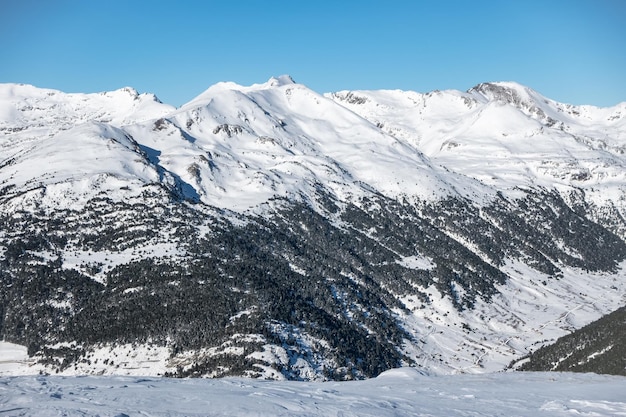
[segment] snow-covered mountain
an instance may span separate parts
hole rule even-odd
[[[623,154],[626,149],[626,102],[611,108],[566,105],[546,98],[531,89],[515,83],[482,83],[466,92],[452,91],[437,91],[425,94],[400,91],[363,91],[334,93],[326,95],[357,113],[386,132],[405,141],[421,151],[435,164],[444,166],[454,172],[476,179],[499,190],[533,187],[582,190],[601,205],[617,202],[624,193],[625,175]]]
[[[345,91],[321,95],[285,76],[248,87],[219,82],[179,109],[159,102],[157,97],[127,88],[102,94],[70,94],[23,85],[0,84],[0,317],[0,337],[27,346],[35,364],[28,369],[65,372],[200,375],[244,375],[294,379],[363,378],[406,363],[434,373],[497,371],[539,346],[599,318],[626,303],[626,168],[626,102],[611,108],[565,105],[515,83],[484,83],[465,92]]]

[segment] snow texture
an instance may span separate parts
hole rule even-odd
[[[433,377],[421,376],[415,369],[403,368],[385,372],[375,379],[353,382],[285,382],[227,378],[218,380],[183,380],[131,377],[64,377],[52,376],[0,377],[0,414],[10,416],[135,416],[343,416],[374,416],[378,417],[395,416],[569,416],[626,416],[625,378],[582,374],[550,373],[510,373]]]

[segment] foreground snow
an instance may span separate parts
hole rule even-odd
[[[60,377],[50,376],[0,377],[0,414],[16,416],[73,416],[96,415],[119,416],[208,416],[400,416],[561,416],[570,415],[593,416],[626,416],[626,378],[585,374],[547,373],[509,373],[431,377],[421,375],[414,369],[407,368],[389,371],[374,379],[359,382],[327,383],[278,382],[242,379],[184,380],[130,377]]]

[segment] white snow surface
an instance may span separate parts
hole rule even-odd
[[[0,341],[0,376],[7,375],[27,375],[37,373],[30,367],[33,365],[33,361],[28,357],[27,348],[23,346],[11,343]]]
[[[0,414],[10,416],[130,416],[307,416],[311,417],[350,416],[440,416],[444,417],[495,416],[626,416],[625,378],[590,374],[544,373],[508,373],[427,377],[410,368],[387,371],[375,379],[351,382],[308,382],[264,381],[234,378],[216,380],[196,379],[181,380],[137,377],[62,377],[54,376],[0,377]]]

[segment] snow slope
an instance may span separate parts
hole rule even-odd
[[[138,145],[121,127],[128,123],[135,123],[156,118],[172,111],[175,107],[163,104],[152,94],[140,94],[128,87],[116,91],[91,94],[68,94],[58,91],[20,84],[0,84],[0,189],[7,191],[13,188],[15,194],[9,192],[6,199],[19,195],[25,201],[17,201],[14,210],[24,204],[29,207],[79,207],[99,192],[104,192],[112,198],[123,199],[136,194],[144,184],[159,182],[156,167],[150,166],[145,154]]]
[[[38,88],[32,85],[20,84],[0,84],[0,131],[7,132],[25,130],[40,134],[45,130],[51,133],[88,121],[97,121],[118,126],[154,119],[171,112],[175,108],[160,102],[156,96],[146,93],[140,94],[132,88],[126,87],[115,91],[89,94],[79,93],[66,93],[56,90]]]
[[[128,127],[128,131],[145,146],[158,150],[160,166],[178,175],[194,189],[205,203],[240,211],[253,208],[276,196],[298,199],[312,195],[318,184],[323,184],[341,199],[354,199],[373,189],[385,194],[427,197],[450,193],[450,185],[419,151],[383,132],[352,112],[284,76],[261,84],[245,87],[230,83],[218,83],[153,126],[142,124]]]
[[[181,380],[129,377],[55,377],[49,376],[0,378],[0,414],[14,416],[82,416],[86,415],[135,416],[321,416],[377,416],[493,416],[497,415],[516,416],[626,416],[626,402],[623,394],[626,378],[581,374],[551,373],[513,373],[435,377],[422,376],[413,369],[391,370],[367,381],[314,383],[264,381],[240,379],[202,380]]]
[[[421,368],[435,374],[452,374],[496,372],[506,369],[514,358],[524,357],[547,342],[551,342],[626,304],[626,276],[623,264],[617,274],[594,273],[567,267],[563,279],[553,280],[520,262],[512,262],[504,268],[510,277],[506,284],[499,287],[500,292],[489,302],[480,300],[474,309],[459,311],[455,309],[449,299],[437,296],[435,288],[428,288],[429,294],[435,295],[435,301],[425,307],[414,297],[406,297],[402,300],[411,310],[411,314],[404,315],[405,325],[418,340],[419,351],[415,345],[407,344],[407,354],[420,357],[417,363]]]
[[[344,91],[326,95],[377,125],[384,131],[417,147],[435,163],[504,191],[522,187],[543,187],[582,188],[601,203],[617,199],[624,195],[626,179],[624,152],[626,148],[626,102],[610,108],[598,108],[591,106],[574,106],[555,102],[524,86],[511,82],[482,83],[466,92],[452,90],[431,92],[424,94],[408,91],[391,90],[379,91]]]

